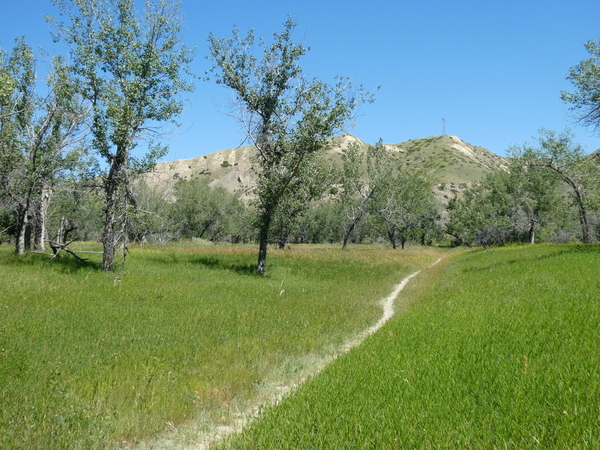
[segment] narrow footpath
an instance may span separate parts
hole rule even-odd
[[[394,316],[395,312],[394,304],[397,297],[411,279],[421,273],[422,269],[409,275],[394,287],[390,295],[382,300],[382,316],[375,324],[360,332],[353,339],[342,346],[329,357],[324,359],[317,364],[312,372],[306,375],[293,385],[279,385],[273,384],[268,390],[269,394],[264,396],[258,403],[247,409],[233,414],[227,424],[215,426],[207,431],[201,432],[190,430],[184,432],[189,438],[184,440],[189,442],[191,435],[194,435],[194,444],[181,445],[178,438],[166,438],[156,442],[143,444],[136,450],[207,450],[231,434],[239,432],[259,415],[260,411],[267,407],[275,405],[297,388],[307,379],[318,374],[329,364],[342,355],[361,344],[366,338],[376,332],[390,319]],[[441,257],[426,268],[431,268],[443,259]]]

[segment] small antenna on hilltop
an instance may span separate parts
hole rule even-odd
[[[446,134],[446,119],[444,118],[442,118],[442,132],[443,130],[442,135],[445,136]]]

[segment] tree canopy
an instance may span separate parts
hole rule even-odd
[[[259,236],[259,253],[257,271],[264,274],[271,225],[276,215],[288,203],[298,191],[306,191],[306,186],[317,180],[318,154],[328,146],[326,139],[343,130],[353,117],[354,111],[358,104],[366,99],[362,89],[352,90],[350,81],[346,78],[338,78],[335,84],[331,85],[305,75],[300,64],[300,59],[309,49],[302,44],[292,41],[292,34],[296,25],[290,17],[283,25],[283,31],[274,34],[270,45],[261,39],[257,53],[255,34],[251,29],[244,38],[236,27],[231,38],[218,38],[210,34],[210,58],[214,63],[208,78],[233,90],[240,111],[239,118],[249,138],[256,148],[254,166],[258,179],[256,186]],[[312,193],[316,198],[319,194],[316,188]]]
[[[183,112],[183,102],[178,94],[191,91],[192,85],[184,78],[194,53],[180,42],[181,21],[178,13],[179,3],[163,0],[146,1],[143,19],[136,16],[133,0],[110,0],[99,2],[92,0],[54,0],[69,20],[69,24],[57,23],[58,34],[71,45],[72,70],[78,79],[80,92],[90,103],[92,108],[91,129],[93,136],[92,147],[108,166],[108,173],[102,178],[106,198],[105,211],[103,270],[112,270],[117,247],[125,248],[129,206],[135,202],[130,189],[131,170],[143,171],[151,167],[156,159],[166,153],[166,147],[150,142],[148,152],[141,158],[135,158],[132,152],[142,137],[151,138],[159,131],[158,123],[171,122]]]
[[[567,102],[572,104],[572,109],[581,123],[585,125],[594,127],[597,132],[600,126],[600,39],[587,41],[584,45],[590,56],[571,68],[566,78],[571,81],[577,90],[573,92],[562,91],[562,99]]]

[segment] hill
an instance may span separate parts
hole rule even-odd
[[[393,160],[409,168],[424,169],[431,173],[434,181],[434,189],[441,202],[448,198],[465,187],[483,178],[486,173],[506,166],[506,159],[491,152],[483,147],[471,145],[452,135],[443,135],[411,140],[396,144],[385,144],[385,148],[390,152]],[[190,159],[158,163],[154,171],[146,176],[148,184],[172,187],[179,178],[188,180],[199,177],[208,177],[212,186],[221,186],[247,199],[252,197],[252,191],[255,181],[255,177],[251,169],[252,145],[220,151]],[[332,139],[330,148],[326,151],[326,158],[340,165],[342,150],[353,142],[363,149],[367,148],[369,144],[352,135],[344,135]]]

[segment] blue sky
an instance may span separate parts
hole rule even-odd
[[[198,50],[193,70],[201,75],[209,68],[207,36],[210,31],[219,37],[229,37],[234,24],[242,30],[254,29],[257,36],[269,37],[279,29],[289,13],[298,24],[294,37],[312,48],[301,62],[306,72],[329,83],[335,75],[349,76],[355,83],[373,91],[381,85],[374,104],[362,106],[352,134],[372,144],[380,138],[386,143],[397,143],[408,140],[442,134],[442,119],[446,119],[446,132],[503,156],[510,145],[532,142],[541,126],[558,132],[569,126],[588,153],[600,148],[600,136],[576,124],[560,95],[561,90],[573,90],[566,78],[569,68],[588,56],[583,45],[585,41],[600,38],[600,0],[495,0],[481,1],[469,0],[441,1],[373,0],[366,2],[347,0],[273,0],[261,1],[225,0],[215,1],[181,0],[186,21],[184,41]],[[245,137],[237,121],[224,114],[232,95],[225,88],[198,80],[177,134],[166,141],[171,149],[165,160],[190,158],[241,145]],[[51,54],[61,51],[51,40],[44,14],[58,14],[50,0],[0,0],[2,15],[0,45],[7,50],[12,47],[14,37],[25,35],[29,44],[42,47]]]

